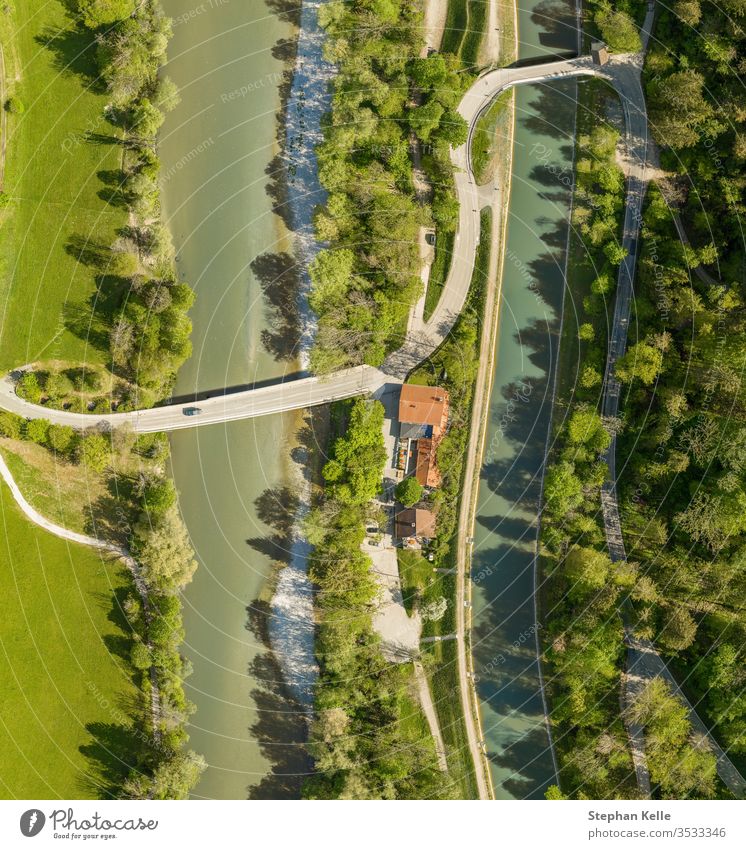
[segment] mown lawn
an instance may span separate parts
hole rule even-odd
[[[106,798],[141,746],[131,731],[127,713],[138,697],[129,663],[129,641],[126,622],[119,607],[128,586],[128,577],[118,562],[105,562],[93,551],[64,542],[26,522],[6,486],[0,485],[0,504],[3,541],[0,545],[0,726],[0,796],[7,798]]]
[[[57,0],[28,0],[12,4],[12,14],[0,16],[0,36],[3,42],[9,91],[24,103],[23,115],[9,115],[5,189],[6,203],[0,214],[0,370],[40,359],[105,362],[108,348],[104,327],[89,318],[95,303],[95,315],[104,316],[109,308],[108,290],[112,282],[90,265],[99,246],[109,247],[126,221],[125,210],[107,202],[108,183],[116,180],[121,154],[113,127],[105,121],[103,112],[107,99],[95,77],[91,37],[77,30],[64,3]]]

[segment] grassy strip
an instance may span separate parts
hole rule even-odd
[[[488,4],[489,0],[469,0],[468,7],[468,26],[461,46],[460,57],[465,67],[478,67],[480,47],[484,39],[487,20]]]
[[[448,0],[448,11],[441,46],[441,52],[460,55],[465,35],[469,22],[468,0]]]
[[[478,185],[484,185],[491,180],[499,163],[504,161],[506,141],[511,137],[512,112],[511,107],[515,92],[511,89],[500,94],[486,112],[479,118],[473,135],[471,152],[474,175]]]
[[[438,234],[435,250],[435,256],[430,271],[424,306],[424,317],[427,321],[437,306],[442,293],[450,270],[455,239],[455,230],[445,230]]]
[[[7,182],[9,196],[0,243],[1,294],[6,312],[0,348],[0,368],[36,359],[55,360],[55,368],[26,376],[19,390],[30,400],[104,410],[149,403],[168,393],[175,368],[188,353],[190,289],[176,283],[169,238],[160,225],[155,135],[174,91],[158,74],[170,29],[156,0],[127,5],[87,4],[82,18],[75,3],[33,2],[21,4],[2,24],[15,74]],[[41,420],[27,422],[3,412],[0,427],[10,465],[42,512],[108,541],[128,545],[137,557],[137,582],[124,578],[113,603],[130,628],[128,638],[109,641],[114,654],[130,659],[140,696],[122,700],[122,723],[134,729],[141,746],[126,744],[113,723],[93,727],[109,757],[102,767],[107,783],[97,785],[103,795],[165,798],[185,796],[204,764],[193,753],[183,752],[188,706],[181,685],[187,671],[177,649],[183,636],[178,591],[188,581],[196,564],[175,505],[176,492],[163,473],[168,443],[159,434],[137,440],[129,433],[79,435]],[[93,689],[89,709],[118,702],[113,689]],[[74,661],[54,670],[54,676],[79,678]],[[111,598],[111,585],[101,584],[95,594],[101,599]],[[115,381],[101,369],[106,362],[124,378]],[[40,639],[51,623],[37,621]],[[45,711],[44,695],[31,708]],[[72,760],[65,751],[56,760]],[[20,753],[35,762],[34,752]]]

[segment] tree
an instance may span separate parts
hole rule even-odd
[[[110,444],[107,438],[100,434],[95,433],[88,434],[81,438],[77,446],[76,453],[78,462],[91,471],[97,473],[103,472],[110,460]]]
[[[595,336],[595,331],[593,325],[590,323],[584,323],[580,325],[578,332],[578,337],[581,341],[585,341],[590,342],[594,340]]]
[[[135,553],[148,583],[167,592],[176,592],[190,582],[197,566],[188,533],[175,506],[170,506],[156,523],[144,522],[138,523],[135,532]]]
[[[148,512],[157,516],[165,514],[176,502],[176,489],[171,479],[157,477],[146,480],[143,490],[143,505]]]
[[[90,29],[96,29],[123,20],[134,13],[134,0],[78,0],[78,6],[84,25]]]
[[[409,121],[411,129],[423,141],[427,142],[430,138],[431,134],[440,126],[441,119],[444,114],[444,107],[434,99],[424,105],[412,109],[409,114]]]
[[[190,792],[196,784],[207,765],[203,757],[192,751],[176,754],[158,764],[150,777],[139,771],[132,772],[124,784],[124,793],[128,798],[137,799],[182,800],[188,798]]]
[[[589,548],[575,545],[571,548],[566,557],[565,564],[565,573],[571,585],[570,593],[576,595],[583,595],[598,590],[606,584],[611,567],[611,561],[606,553]]]
[[[454,109],[449,109],[441,116],[437,133],[438,138],[454,147],[458,147],[466,142],[468,135],[468,125],[465,119]]]
[[[423,493],[423,488],[416,478],[410,476],[401,481],[396,487],[395,493],[398,500],[406,507],[410,507],[420,501]]]
[[[682,651],[688,648],[693,643],[697,630],[697,624],[685,607],[678,605],[663,609],[663,623],[658,638],[661,645],[665,650],[675,652]]]
[[[575,445],[583,445],[597,453],[604,451],[610,445],[611,435],[605,430],[601,417],[594,408],[587,406],[579,406],[573,413],[567,425],[569,443]]]
[[[701,11],[700,0],[675,0],[672,7],[672,11],[686,24],[690,26],[696,26],[699,22],[701,18]]]
[[[53,371],[48,377],[46,382],[45,389],[47,396],[51,399],[56,401],[68,395],[72,390],[72,384],[68,377],[62,372]]]
[[[663,365],[663,352],[658,348],[645,342],[639,342],[629,348],[626,354],[618,359],[616,365],[616,374],[619,379],[625,382],[631,382],[636,379],[647,385],[652,385],[661,372]]]
[[[700,138],[700,132],[706,124],[710,123],[713,115],[713,109],[704,96],[704,77],[694,70],[688,69],[660,79],[656,77],[648,87],[649,112],[653,134],[661,145],[675,149],[687,148],[696,145]]]
[[[709,797],[714,795],[717,762],[714,755],[701,747],[695,739],[686,708],[671,692],[666,682],[659,678],[655,678],[647,684],[630,710],[631,718],[643,726],[645,730],[648,765],[652,781],[659,785],[663,796],[669,798],[680,798],[692,795]]]
[[[630,16],[622,11],[615,11],[608,5],[603,3],[595,14],[595,20],[601,32],[603,40],[615,51],[624,53],[633,52],[638,52],[643,48],[638,30]]]
[[[578,506],[582,500],[582,483],[574,474],[574,467],[570,462],[563,461],[547,470],[544,488],[544,495],[547,506],[556,516],[561,516]]]

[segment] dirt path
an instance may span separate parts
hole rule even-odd
[[[443,773],[448,771],[445,746],[440,729],[437,714],[432,699],[426,675],[420,661],[414,660],[414,673],[420,702],[434,741],[439,768]]]
[[[425,58],[430,50],[438,50],[441,43],[448,11],[448,0],[425,0],[424,17],[425,44],[421,54]]]

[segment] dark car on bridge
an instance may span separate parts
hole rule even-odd
[[[201,408],[192,406],[190,407],[185,407],[183,410],[183,414],[187,416],[192,416],[201,414],[202,412]]]

